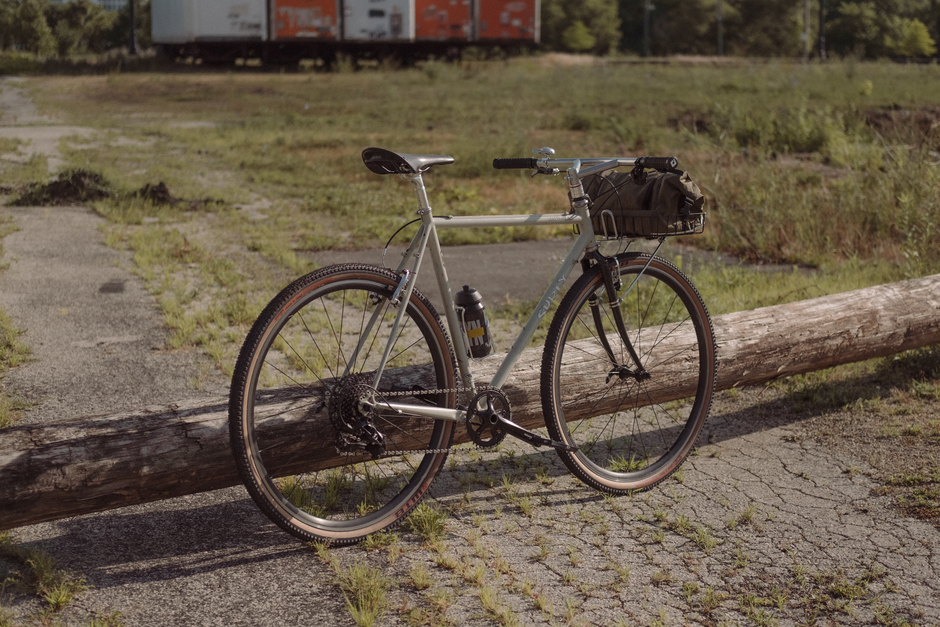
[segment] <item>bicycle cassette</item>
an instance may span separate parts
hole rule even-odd
[[[373,424],[374,411],[368,402],[374,395],[374,390],[370,384],[372,379],[370,374],[354,374],[345,377],[335,385],[327,400],[328,414],[336,436],[335,445],[339,453],[368,452],[374,459],[384,454],[386,449],[385,436]]]
[[[474,397],[470,403],[466,415],[466,425],[470,439],[477,445],[483,448],[489,448],[498,445],[504,438],[506,433],[500,425],[499,418],[509,420],[511,409],[508,398],[501,392],[494,388],[483,387]]]

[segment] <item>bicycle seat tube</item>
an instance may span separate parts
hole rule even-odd
[[[439,291],[444,307],[444,314],[453,344],[458,366],[463,382],[463,387],[473,390],[475,386],[470,367],[467,349],[454,305],[454,299],[447,275],[436,227],[433,220],[433,213],[423,181],[421,173],[401,174],[401,178],[412,183],[418,203],[417,213],[422,221],[422,228],[427,236],[417,248],[413,241],[402,264],[406,263],[408,255],[413,255],[420,259],[425,250],[429,251]],[[417,274],[417,262],[414,273]]]

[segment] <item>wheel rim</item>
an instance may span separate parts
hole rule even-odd
[[[557,385],[553,391],[561,440],[580,448],[574,455],[580,475],[600,488],[613,491],[648,488],[671,474],[687,456],[701,427],[710,402],[714,378],[714,363],[705,344],[712,341],[707,315],[697,296],[685,292],[677,270],[651,263],[620,304],[627,332],[650,379],[640,381],[633,373],[635,367],[617,331],[600,277],[583,288],[577,301],[583,304],[574,316],[569,316],[561,337],[565,338],[556,355],[554,365]],[[605,335],[618,363],[627,366],[628,373],[614,368],[599,338],[586,297],[591,293],[597,294]],[[623,288],[629,287],[646,262],[645,257],[623,268]],[[581,415],[597,414],[593,418],[577,419]]]
[[[337,456],[337,428],[330,416],[329,402],[349,363],[353,374],[373,373],[396,311],[384,298],[377,307],[384,311],[375,327],[377,337],[356,352],[356,341],[376,303],[373,294],[390,295],[397,283],[391,278],[360,275],[314,282],[285,302],[261,337],[248,368],[249,382],[242,403],[241,435],[248,451],[247,466],[256,483],[256,500],[277,523],[298,535],[339,539],[360,537],[394,523],[422,497],[445,455],[440,453],[383,455],[378,459],[354,447]],[[401,389],[447,389],[455,387],[447,341],[430,305],[413,297],[389,360],[388,380],[393,381],[401,368],[421,366],[420,374],[407,379]],[[400,415],[382,409],[367,413],[374,426],[386,436],[388,452],[447,448],[452,428],[450,423]],[[441,406],[454,405],[452,392],[420,396],[420,401]],[[394,399],[413,403],[413,395]]]

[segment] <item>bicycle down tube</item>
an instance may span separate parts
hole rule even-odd
[[[464,228],[575,225],[580,226],[580,233],[493,377],[489,385],[498,389],[503,385],[535,333],[540,323],[562,290],[569,275],[585,252],[597,249],[594,232],[587,214],[588,208],[586,204],[577,212],[573,210],[567,213],[483,216],[433,216],[421,175],[413,174],[400,176],[411,182],[416,192],[422,224],[396,269],[396,274],[406,273],[409,261],[414,260],[413,271],[403,281],[407,287],[401,298],[405,303],[415,283],[420,262],[425,252],[429,250],[440,294],[445,306],[445,316],[454,346],[459,370],[464,387],[475,390],[469,355],[453,303],[453,294],[448,280],[437,228]],[[430,418],[463,421],[466,414],[465,410],[413,405],[382,400],[381,404],[396,411],[426,416]],[[618,165],[617,159],[607,159],[584,171],[601,171]],[[374,385],[377,389],[381,370],[376,375]]]

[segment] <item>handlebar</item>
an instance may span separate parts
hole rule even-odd
[[[678,168],[678,160],[674,157],[641,157],[636,160],[636,166],[663,171]]]
[[[493,165],[494,169],[534,169],[538,167],[538,159],[532,158],[495,158],[493,161]]]

